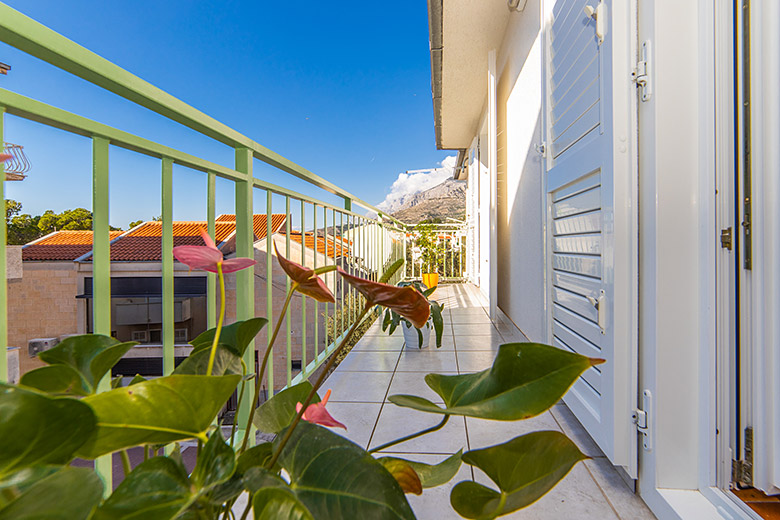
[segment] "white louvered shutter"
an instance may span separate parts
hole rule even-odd
[[[623,465],[634,478],[637,470],[637,435],[630,416],[637,400],[636,277],[635,158],[634,133],[635,89],[630,80],[632,46],[630,15],[622,0],[606,1],[600,12],[608,14],[603,42],[597,37],[597,21],[586,13],[586,5],[596,8],[598,0],[555,0],[546,30],[545,74],[546,80],[547,200],[549,331],[551,342],[560,348],[608,360],[605,364],[587,370],[563,399],[614,465]]]

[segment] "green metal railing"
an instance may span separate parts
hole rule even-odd
[[[339,187],[305,169],[0,2],[0,40],[8,44],[228,146],[235,150],[235,165],[230,168],[0,88],[0,143],[6,115],[29,120],[92,140],[93,281],[93,332],[110,335],[112,331],[111,316],[109,218],[110,150],[115,146],[160,160],[162,224],[162,329],[163,375],[170,374],[174,368],[173,166],[177,165],[207,175],[207,229],[212,238],[215,233],[216,203],[216,176],[232,182],[235,189],[236,255],[257,258],[265,248],[266,273],[247,269],[237,273],[235,289],[236,319],[241,320],[260,315],[274,322],[274,300],[285,296],[274,291],[273,240],[284,240],[284,253],[310,268],[333,263],[362,276],[378,280],[387,264],[405,256],[405,226]],[[336,304],[321,304],[302,296],[298,318],[288,314],[283,339],[278,340],[274,350],[287,352],[283,374],[275,373],[273,358],[269,361],[267,387],[270,393],[308,377],[334,351],[336,344],[357,316],[357,309],[348,303],[357,301],[357,294],[332,272],[326,278],[337,297]],[[255,158],[343,199],[343,208],[256,178],[252,170]],[[255,244],[253,229],[254,202],[265,200],[267,229],[264,243]],[[8,303],[7,284],[0,284],[0,349],[8,346]],[[216,278],[210,273],[207,280],[207,327],[216,325]],[[286,218],[283,233],[272,233],[272,210],[281,198],[284,203]],[[296,319],[300,319],[300,369],[292,368],[295,347],[292,337]],[[6,224],[0,219],[0,270],[6,270]],[[315,252],[308,266],[306,242],[307,220],[311,216]],[[110,487],[111,463],[107,456],[97,462],[97,467]],[[295,257],[291,241],[296,223],[301,234],[300,258]],[[250,401],[244,400],[237,413],[239,426],[246,424]],[[352,210],[356,204],[381,216],[373,220]],[[256,348],[248,348],[245,360],[248,367],[256,366]],[[7,358],[0,354],[0,380],[6,380]],[[264,295],[265,305],[256,306],[256,294]],[[268,338],[258,341],[257,350],[264,351]],[[0,196],[4,197],[4,176],[1,169]],[[311,335],[307,330],[307,320],[315,319]],[[320,322],[333,323],[329,335]],[[316,254],[318,243],[323,244],[325,255]],[[110,384],[108,376],[100,383],[104,389]],[[403,276],[400,271],[392,282]]]

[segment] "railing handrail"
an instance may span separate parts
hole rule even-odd
[[[175,163],[205,173],[213,173],[217,176],[233,180],[241,180],[245,178],[245,174],[224,166],[115,128],[4,89],[0,89],[0,106],[5,107],[7,113],[78,135],[89,137],[99,136],[110,140],[111,144],[115,146],[160,159],[164,157],[171,159]],[[364,218],[364,216],[326,202],[254,177],[252,182],[255,187],[265,189],[277,194],[336,210],[342,213]]]
[[[285,172],[302,179],[317,187],[350,201],[393,221],[400,225],[406,225],[332,183],[260,144],[157,87],[3,3],[0,3],[0,40],[48,63],[211,138],[234,148],[246,148],[252,151],[254,157]]]

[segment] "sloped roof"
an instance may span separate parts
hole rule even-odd
[[[332,236],[325,237],[321,236],[316,236],[316,249],[318,253],[334,258],[349,255],[348,240],[336,237],[335,241]],[[315,249],[315,236],[313,232],[305,232],[305,247],[311,249]],[[290,240],[300,244],[304,241],[301,231],[290,231]],[[285,235],[284,230],[280,234]]]
[[[22,261],[61,261],[74,260],[92,250],[93,234],[92,230],[60,230],[52,233],[42,238],[25,245],[22,250]],[[110,241],[116,238],[123,232],[119,231],[110,231]]]
[[[158,221],[151,221],[139,225],[118,237],[111,245],[111,260],[124,262],[141,261],[152,262],[161,261],[162,253],[162,223]],[[173,221],[174,247],[182,245],[204,245],[199,229],[207,229],[207,221]],[[233,246],[235,239],[235,215],[220,215],[215,221],[215,243],[227,254],[234,250]],[[255,240],[265,239],[266,231],[266,214],[254,215],[254,226]],[[275,232],[285,224],[285,214],[272,214],[272,230]],[[91,254],[83,257],[85,261],[91,261]],[[82,255],[91,252],[90,246]]]
[[[162,256],[162,222],[153,221],[142,224],[124,234],[111,244],[111,261],[160,261]],[[174,247],[182,245],[205,245],[199,231],[201,228],[206,229],[208,223],[199,221],[173,221]],[[232,235],[235,229],[235,224],[228,222],[215,223],[215,240],[217,244],[222,243]]]
[[[255,240],[260,240],[266,237],[267,227],[267,218],[266,214],[253,214],[253,231],[255,236]],[[272,214],[271,219],[272,233],[279,231],[287,218],[285,214]],[[235,222],[237,217],[233,214],[222,214],[215,219],[216,222]]]

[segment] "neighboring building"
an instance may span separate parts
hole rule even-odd
[[[22,276],[8,281],[8,321],[9,325],[8,336],[9,345],[20,348],[20,370],[22,374],[43,364],[28,354],[28,341],[37,338],[56,338],[66,335],[82,333],[86,330],[85,306],[75,297],[82,292],[83,284],[79,275],[79,265],[75,260],[92,250],[92,231],[57,231],[31,242],[22,248]],[[122,232],[111,231],[111,239],[116,239]]]
[[[771,495],[780,493],[780,140],[780,6],[779,2],[570,0],[428,0],[434,113],[437,147],[460,151],[455,177],[468,180],[469,277],[489,299],[493,316],[505,314],[531,339],[607,360],[607,364],[588,370],[564,399],[603,451],[660,518],[757,518],[729,489],[749,485]]]
[[[92,231],[58,231],[24,246],[22,250],[23,267],[22,278],[9,282],[9,322],[14,325],[9,331],[9,345],[21,347],[21,374],[43,364],[28,354],[28,341],[38,338],[54,338],[92,332]],[[161,240],[162,222],[145,222],[126,232],[111,232],[112,307],[111,312],[112,335],[121,341],[140,342],[115,368],[114,372],[132,376],[137,372],[151,375],[161,371],[162,317]],[[207,277],[205,272],[193,271],[176,261],[174,284],[174,337],[177,358],[187,356],[187,343],[207,328]],[[307,348],[306,363],[315,359],[315,333],[318,340],[317,352],[325,350],[326,328],[317,315],[327,312],[325,305],[308,300],[305,310],[302,298],[296,294],[290,305],[290,328],[293,376],[303,361],[301,346],[305,333]],[[313,234],[306,232],[306,247],[301,248],[301,233],[293,230],[290,234],[290,259],[308,266],[319,265],[343,263],[342,256],[348,252],[348,245],[330,237],[321,237],[315,242]],[[254,215],[256,315],[266,317],[267,215]],[[215,243],[227,257],[235,252],[235,215],[220,215],[215,221]],[[174,245],[203,245],[199,230],[206,227],[206,222],[189,222],[175,221],[173,225]],[[271,251],[272,271],[273,316],[278,316],[287,291],[286,277]],[[283,334],[277,341],[274,356],[275,385],[284,386],[287,381],[287,345]],[[282,253],[286,251],[285,214],[273,214],[271,221],[272,239]],[[235,274],[226,274],[226,324],[235,320]],[[267,331],[261,331],[256,344],[261,353],[267,341]],[[333,274],[325,277],[330,288],[337,294],[336,278]],[[304,311],[306,316],[306,332],[303,328]],[[333,308],[329,305],[327,313],[333,314]]]

